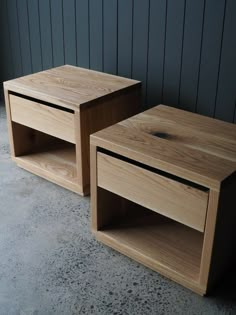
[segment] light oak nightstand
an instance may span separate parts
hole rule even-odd
[[[166,106],[160,105],[91,135],[91,191],[92,229],[97,239],[109,246],[153,269],[200,294],[204,295],[226,270],[232,261],[236,244],[236,125],[205,117]]]
[[[6,105],[12,158],[17,164],[23,168],[82,195],[89,194],[89,135],[92,133],[138,113],[141,107],[141,83],[138,81],[67,65],[8,81],[4,83],[5,101]]]

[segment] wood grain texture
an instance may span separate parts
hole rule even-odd
[[[26,94],[29,96],[67,108],[75,110],[85,106],[90,102],[99,98],[108,96],[113,93],[119,93],[119,90],[125,90],[140,85],[139,81],[132,80],[98,72],[77,67],[69,66],[67,65],[31,75],[23,77],[10,81],[4,82],[4,86],[16,92]]]
[[[13,157],[15,156],[15,152],[14,143],[12,127],[11,112],[9,98],[9,94],[8,90],[4,89],[5,106],[6,110],[7,118],[7,123],[9,139],[10,149],[11,156]]]
[[[98,240],[192,290],[198,294],[205,295],[234,262],[236,237],[235,228],[236,217],[235,213],[236,169],[236,138],[235,125],[215,120],[162,105],[146,111],[91,135],[91,143],[96,161],[93,170],[93,178],[91,191],[97,195],[92,204],[93,231]],[[188,182],[182,180],[187,178]]]
[[[227,140],[235,142],[236,127],[232,124],[215,119],[208,118],[198,114],[195,114],[180,110],[173,109],[167,106],[161,105],[153,109],[159,112],[156,113],[163,118],[173,121],[178,121],[178,124],[189,129],[191,128],[197,130],[202,133],[203,132],[206,136],[209,134],[213,134],[219,138],[221,138],[227,141]]]
[[[206,287],[207,286],[210,268],[212,254],[214,238],[214,234],[215,230],[217,214],[219,197],[219,192],[214,191],[210,190],[209,195],[209,200],[207,213],[206,222],[206,229],[205,229],[203,245],[201,262],[200,281],[200,283]]]
[[[145,265],[150,268],[166,276],[175,281],[179,282],[201,294],[204,294],[204,289],[198,285],[199,272],[200,268],[200,262],[202,243],[202,234],[175,222],[156,215],[152,215],[144,217],[133,217],[130,221],[124,217],[123,224],[118,224],[114,223],[101,229],[95,233],[98,240]]]
[[[202,232],[204,231],[205,223],[205,219],[208,200],[208,193],[181,183],[131,164],[105,154],[98,152],[97,157],[97,184],[98,186],[110,191],[150,209],[156,212],[166,216]]]
[[[39,176],[43,176],[51,181],[56,171],[57,167],[52,171],[53,161],[47,153],[48,140],[52,145],[60,139],[75,144],[75,166],[76,180],[69,184],[64,186],[83,195],[88,194],[90,189],[89,137],[92,133],[116,123],[140,112],[141,106],[141,83],[137,81],[67,65],[3,83],[6,90],[6,102],[8,102],[8,91],[6,87],[10,87],[10,111],[8,115],[12,144],[13,156],[21,157],[16,162]],[[63,176],[63,172],[66,172],[66,164],[62,174],[58,171],[54,181],[62,185],[63,180],[67,181],[67,175]],[[42,149],[32,156],[32,149],[37,143]],[[70,166],[67,174],[71,173]],[[36,164],[32,163],[35,157]],[[39,162],[42,157],[43,163]],[[47,136],[42,137],[42,133]]]
[[[46,179],[63,187],[71,190],[78,193],[83,194],[83,189],[79,186],[75,160],[75,151],[74,147],[65,147],[65,148],[49,150],[25,155],[13,158],[17,165],[37,175]]]
[[[99,226],[97,214],[98,214],[97,207],[97,147],[92,145],[90,147],[90,166],[91,164],[90,173],[90,183],[91,189],[90,187],[91,199],[91,229],[94,231],[98,230],[98,226]]]
[[[201,152],[205,152],[215,156],[217,156],[236,163],[236,142],[231,137],[231,133],[229,138],[225,137],[221,137],[214,133],[207,133],[200,129],[202,128],[194,128],[193,124],[190,123],[189,125],[183,123],[179,125],[176,124],[174,115],[169,115],[168,117],[164,117],[157,115],[156,116],[152,115],[153,110],[147,111],[141,115],[137,115],[129,119],[122,122],[121,125],[130,128],[137,130],[137,132],[141,131],[150,135],[156,137],[160,136],[169,141],[174,143],[178,143],[183,146],[197,150]]]
[[[83,186],[88,186],[90,177],[89,150],[89,136],[93,133],[97,131],[119,122],[140,112],[141,108],[141,91],[140,87],[138,87],[132,91],[127,91],[120,95],[116,97],[112,96],[106,100],[93,104],[92,102],[90,107],[80,111],[79,116],[80,114],[80,132],[79,130],[80,138],[80,149],[81,159],[83,162],[81,172]]]
[[[221,190],[219,196],[215,195],[215,201],[214,196],[210,199],[212,203],[208,207],[213,207],[215,202],[215,209],[209,209],[209,217],[206,223],[209,225],[209,231],[214,234],[214,239],[212,242],[210,235],[205,235],[202,259],[202,281],[208,281],[208,287],[210,289],[221,280],[227,272],[235,263],[235,250],[236,234],[235,230],[236,215],[235,211],[236,207],[236,200],[235,196],[236,186],[236,172],[226,179],[222,184]],[[213,211],[217,211],[216,220]],[[207,276],[207,267],[209,268],[208,278]]]
[[[142,132],[137,133],[137,131],[123,126],[120,123],[105,130],[102,130],[91,137],[91,142],[108,150],[145,164],[147,163],[153,167],[180,177],[206,187],[210,187],[213,189],[219,190],[221,181],[225,179],[228,175],[233,173],[235,169],[235,163],[226,160],[210,154],[193,149],[185,147],[167,140],[152,136]]]
[[[39,102],[30,101],[22,97],[15,96],[10,94],[11,114],[12,121],[16,122],[35,129],[45,133],[62,139],[70,142],[75,144],[75,137],[74,116],[73,114],[44,105]]]
[[[12,129],[13,138],[14,150],[14,156],[18,157],[19,156],[30,154],[34,152],[37,152],[41,150],[45,150],[51,146],[55,147],[55,142],[57,145],[59,140],[61,139],[54,138],[46,134],[23,125],[12,121],[11,125]]]

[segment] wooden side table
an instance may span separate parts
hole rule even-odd
[[[97,239],[126,255],[136,260],[200,294],[204,295],[226,270],[233,259],[232,255],[235,250],[236,231],[236,125],[224,122],[165,106],[160,105],[91,135],[91,189],[92,229]]]
[[[94,132],[127,118],[139,112],[141,107],[141,82],[72,66],[67,65],[8,81],[4,83],[5,101],[6,105],[12,158],[17,164],[23,168],[82,195],[88,194],[90,181],[89,154],[89,135]]]

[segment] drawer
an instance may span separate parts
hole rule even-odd
[[[12,121],[19,123],[26,126],[37,130],[45,133],[49,135],[57,137],[68,142],[75,143],[75,131],[74,114],[63,110],[64,109],[57,109],[39,102],[31,100],[11,94],[9,94],[10,105],[11,111],[11,117]]]
[[[165,175],[154,172],[112,156],[99,152],[97,154],[97,185],[100,187],[110,191],[134,202],[172,219],[184,224],[197,230],[203,232],[205,224],[205,220],[208,202],[208,190],[193,187],[196,185],[187,184],[182,181],[170,176]]]

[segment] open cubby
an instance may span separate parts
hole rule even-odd
[[[4,91],[7,115],[11,155],[13,160],[20,166],[35,174],[75,192],[83,196],[90,194],[90,162],[89,139],[90,135],[96,132],[121,121],[140,112],[142,100],[141,93],[141,82],[68,65],[50,69],[5,82],[4,83]],[[33,132],[30,128],[37,130]],[[56,137],[62,140],[55,139]]]
[[[159,105],[92,135],[90,139],[91,171],[91,187],[92,229],[97,239],[107,245],[201,295],[207,294],[233,264],[232,254],[235,250],[235,224],[236,220],[235,205],[236,177],[235,161],[236,143],[236,129],[232,125],[167,106]]]
[[[66,187],[69,185],[72,190],[76,190],[78,175],[76,164],[76,145],[36,130],[17,123],[13,122],[14,141],[15,155],[14,159],[18,165],[30,171],[34,171],[35,174],[43,177],[61,185]]]
[[[158,268],[158,269],[165,268],[165,274],[168,270],[177,274],[184,278],[196,282],[199,280],[201,257],[204,234],[148,209],[108,191],[98,187],[98,221],[99,225],[96,234],[98,239],[110,246],[131,257],[153,269]]]

